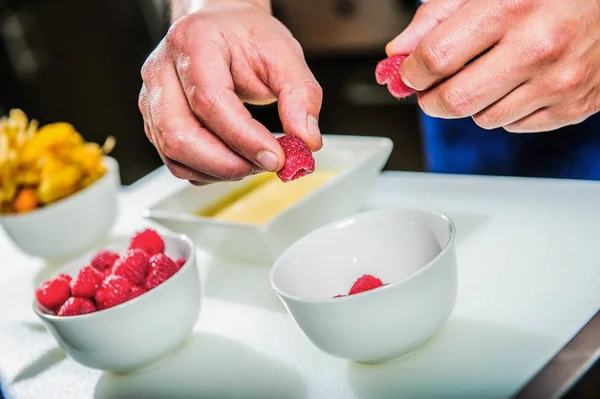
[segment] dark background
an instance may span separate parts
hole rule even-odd
[[[130,184],[162,164],[144,134],[142,120],[137,107],[137,97],[141,86],[140,67],[169,27],[165,12],[151,0],[10,0],[0,0],[1,45],[0,50],[0,114],[5,115],[10,108],[20,108],[43,124],[55,121],[71,122],[86,139],[102,143],[108,134],[117,137],[117,145],[112,155],[120,162],[123,184]],[[388,136],[394,140],[395,148],[386,168],[397,170],[423,170],[423,162],[415,103],[397,101],[374,81],[375,63],[383,58],[385,42],[401,30],[413,13],[413,1],[378,1],[375,6],[364,1],[336,0],[274,0],[274,13],[296,34],[305,48],[308,63],[324,89],[324,101],[320,121],[322,133]],[[282,131],[275,106],[249,107],[255,117],[273,131]],[[328,31],[339,33],[336,37]]]

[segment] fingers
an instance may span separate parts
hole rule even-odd
[[[504,129],[512,133],[529,133],[546,132],[558,129],[570,125],[581,123],[595,112],[582,111],[580,107],[576,105],[572,105],[564,107],[559,107],[552,105],[540,109],[513,123],[504,126]]]
[[[512,133],[532,133],[550,131],[555,130],[568,124],[560,121],[552,111],[548,108],[543,108],[513,123],[504,126],[505,130]]]
[[[145,81],[147,94],[143,103],[147,104],[146,117],[153,142],[166,165],[176,177],[188,180],[202,181],[207,179],[207,175],[217,179],[234,180],[252,174],[257,167],[235,153],[224,143],[207,129],[200,124],[191,111],[172,64],[164,63],[159,72],[154,73],[152,78],[146,75]]]
[[[493,104],[522,84],[532,76],[528,68],[519,68],[520,60],[520,53],[514,50],[510,44],[497,46],[453,76],[429,90],[421,93],[419,97],[419,103],[424,112],[431,116],[445,118],[460,118],[472,116]],[[530,98],[522,98],[527,93],[522,93],[520,100],[530,100]],[[510,99],[507,104],[512,104]]]
[[[465,4],[469,0],[431,0],[419,7],[413,19],[406,29],[394,39],[388,43],[385,49],[388,56],[395,54],[409,54],[413,52],[423,37]]]
[[[182,84],[189,105],[185,108],[190,108],[203,125],[209,130],[213,132],[234,151],[249,161],[266,170],[273,171],[279,170],[283,166],[284,156],[282,149],[272,134],[264,126],[254,119],[235,93],[228,58],[211,41],[201,44],[189,60],[185,60],[176,64],[177,75]]]
[[[494,45],[502,37],[505,28],[502,15],[497,6],[490,6],[496,2],[469,1],[425,36],[410,56],[406,58],[401,69],[401,76],[407,85],[418,91],[426,90],[443,79],[454,74],[464,67],[471,60]]]
[[[498,101],[477,113],[472,117],[476,124],[485,129],[494,129],[510,125],[547,106],[547,105],[540,92],[529,83],[525,83]]]
[[[313,151],[319,150],[322,146],[322,138],[318,124],[318,120],[323,98],[322,89],[307,65],[300,46],[291,46],[272,41],[267,53],[275,56],[267,59],[263,58],[264,69],[268,72],[266,78],[268,85],[277,97],[279,113],[284,132],[298,137]]]

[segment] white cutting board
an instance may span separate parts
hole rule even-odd
[[[367,207],[393,206],[430,207],[446,212],[456,222],[459,270],[458,300],[454,312],[445,327],[418,354],[388,366],[361,366],[323,354],[302,335],[270,289],[267,268],[219,264],[200,254],[200,265],[205,297],[196,331],[187,345],[170,360],[137,375],[117,377],[87,370],[67,359],[52,364],[49,369],[11,387],[16,397],[28,397],[34,391],[50,398],[187,397],[210,398],[312,398],[316,399],[441,398],[504,398],[513,394],[551,358],[600,307],[600,183],[569,181],[456,176],[389,172],[379,178]],[[126,196],[125,210],[140,209],[184,184],[168,176],[164,169],[145,180]],[[137,229],[141,221],[122,217],[117,233]],[[66,390],[61,382],[78,381]]]

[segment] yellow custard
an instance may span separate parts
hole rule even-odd
[[[278,214],[335,176],[334,172],[318,170],[309,175],[293,181],[285,183],[281,182],[275,173],[264,173],[256,177],[248,184],[230,193],[226,196],[198,212],[198,215],[225,221],[256,225],[266,223]]]

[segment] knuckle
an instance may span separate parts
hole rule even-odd
[[[577,103],[569,106],[564,109],[559,118],[564,120],[572,123],[580,122],[578,121],[583,118],[587,111],[588,107],[587,103],[583,102],[584,103]]]
[[[171,174],[177,178],[185,180],[188,180],[192,178],[191,174],[187,168],[186,168],[181,165],[180,165],[169,159],[166,159],[164,162],[167,168],[170,172]]]
[[[164,155],[170,159],[177,159],[179,156],[185,145],[184,141],[181,135],[176,133],[172,130],[164,129],[160,128],[160,133],[162,137],[162,143],[161,148]]]
[[[303,86],[305,87],[311,98],[315,98],[319,103],[321,103],[323,99],[323,90],[320,84],[315,80],[310,79],[312,80],[310,80],[305,81]]]
[[[193,20],[192,16],[189,14],[180,18],[171,25],[165,36],[165,42],[168,47],[175,49],[179,49],[188,39],[188,33]]]
[[[566,27],[549,32],[545,32],[539,36],[530,47],[528,51],[527,58],[534,64],[556,62],[563,54],[569,42],[570,34]]]
[[[193,110],[199,112],[203,114],[209,114],[218,103],[219,101],[219,95],[217,91],[206,87],[200,88],[194,86],[191,90],[189,97],[190,105]]]
[[[425,42],[421,51],[421,58],[424,65],[433,75],[444,76],[452,73],[452,53],[449,46],[437,43],[431,43]]]
[[[140,72],[141,72],[141,77],[144,82],[147,82],[151,80],[154,74],[153,72],[153,68],[151,60],[150,61],[150,57],[143,65]]]
[[[508,15],[513,16],[517,16],[532,10],[531,9],[536,5],[537,0],[504,0],[500,3],[502,4],[502,8]]]
[[[445,88],[440,93],[439,100],[442,106],[450,116],[459,117],[463,117],[470,116],[474,107],[470,95],[465,90],[458,88]]]
[[[558,81],[556,86],[559,92],[564,93],[569,93],[577,90],[581,88],[586,81],[586,77],[584,72],[581,68],[571,67],[562,69],[558,78]]]
[[[239,164],[235,163],[231,163],[229,164],[223,165],[222,170],[221,168],[220,173],[217,177],[227,181],[234,181],[239,180],[245,177],[249,174],[244,168],[241,168]]]

